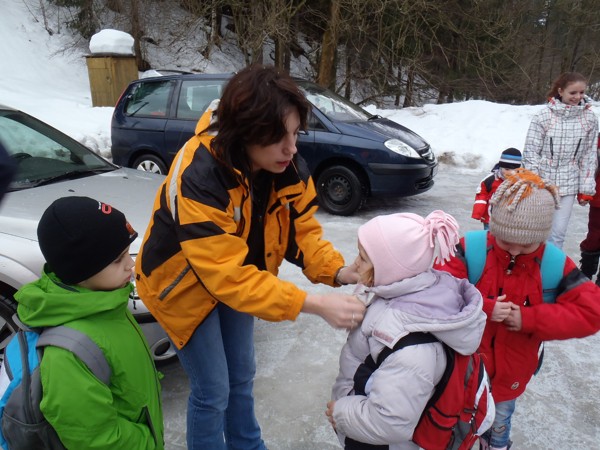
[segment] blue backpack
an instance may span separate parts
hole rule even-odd
[[[42,397],[42,388],[39,370],[39,364],[43,356],[43,349],[47,346],[56,346],[70,351],[83,361],[94,375],[108,386],[111,375],[111,370],[103,352],[94,341],[80,331],[64,326],[51,327],[40,330],[31,329],[22,324],[16,315],[12,318],[20,328],[11,339],[4,350],[4,360],[0,375],[0,446],[5,450],[27,450],[36,449],[61,450],[65,448],[54,430],[44,417],[40,409],[40,404]]]
[[[560,249],[551,243],[547,241],[545,247],[540,267],[544,303],[555,303],[556,299],[558,286],[563,276],[566,254]],[[487,230],[467,231],[464,236],[465,246],[465,257],[468,273],[468,278],[471,283],[475,285],[479,280],[483,271],[487,257]]]

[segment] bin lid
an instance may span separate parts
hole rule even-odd
[[[134,55],[134,38],[129,34],[122,31],[111,29],[104,29],[92,36],[90,42],[90,50],[92,54],[96,56],[99,54],[107,55],[105,54],[115,55],[130,56]]]

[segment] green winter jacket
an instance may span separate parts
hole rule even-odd
[[[94,376],[83,362],[69,351],[55,347],[46,347],[40,367],[43,395],[41,410],[67,449],[109,449],[114,450],[163,449],[163,422],[158,374],[146,342],[141,330],[127,307],[132,285],[113,291],[92,291],[81,287],[62,284],[54,274],[45,272],[38,281],[23,286],[15,296],[18,303],[18,313],[20,320],[30,327],[43,327],[63,324],[86,334],[102,349],[112,370],[110,385],[106,385]]]

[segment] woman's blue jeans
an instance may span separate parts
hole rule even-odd
[[[265,450],[266,448],[261,438],[261,431],[254,413],[253,382],[256,370],[253,335],[254,317],[234,310],[220,302],[216,307],[195,331],[186,345],[177,352],[180,361],[189,378],[191,391],[188,401],[187,420],[187,444],[189,450],[220,450],[224,449]]]

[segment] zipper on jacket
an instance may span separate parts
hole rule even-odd
[[[515,256],[513,255],[512,254],[508,265],[506,270],[506,274],[509,275],[511,274],[516,262],[515,260]]]
[[[163,301],[168,294],[174,289],[185,276],[189,271],[191,268],[189,264],[188,262],[188,264],[180,273],[175,279],[172,283],[169,284],[166,288],[162,290],[158,296],[158,300]]]
[[[550,153],[551,159],[552,159],[554,155],[553,146],[553,139],[554,138],[550,137],[550,143],[549,141],[550,149]]]
[[[240,220],[237,227],[236,234],[234,234],[238,237],[241,237],[243,233],[243,230],[245,226],[245,216],[243,212],[245,203],[249,197],[248,193],[244,192],[244,193],[241,200],[240,207]]]
[[[278,242],[281,247],[282,244],[282,235],[283,231],[282,228],[282,224],[279,211],[281,210],[281,209],[277,212],[276,216],[278,224],[279,233],[278,234]]]
[[[580,138],[577,145],[574,155],[573,159],[577,158],[576,157],[581,144],[581,140],[583,139]]]

